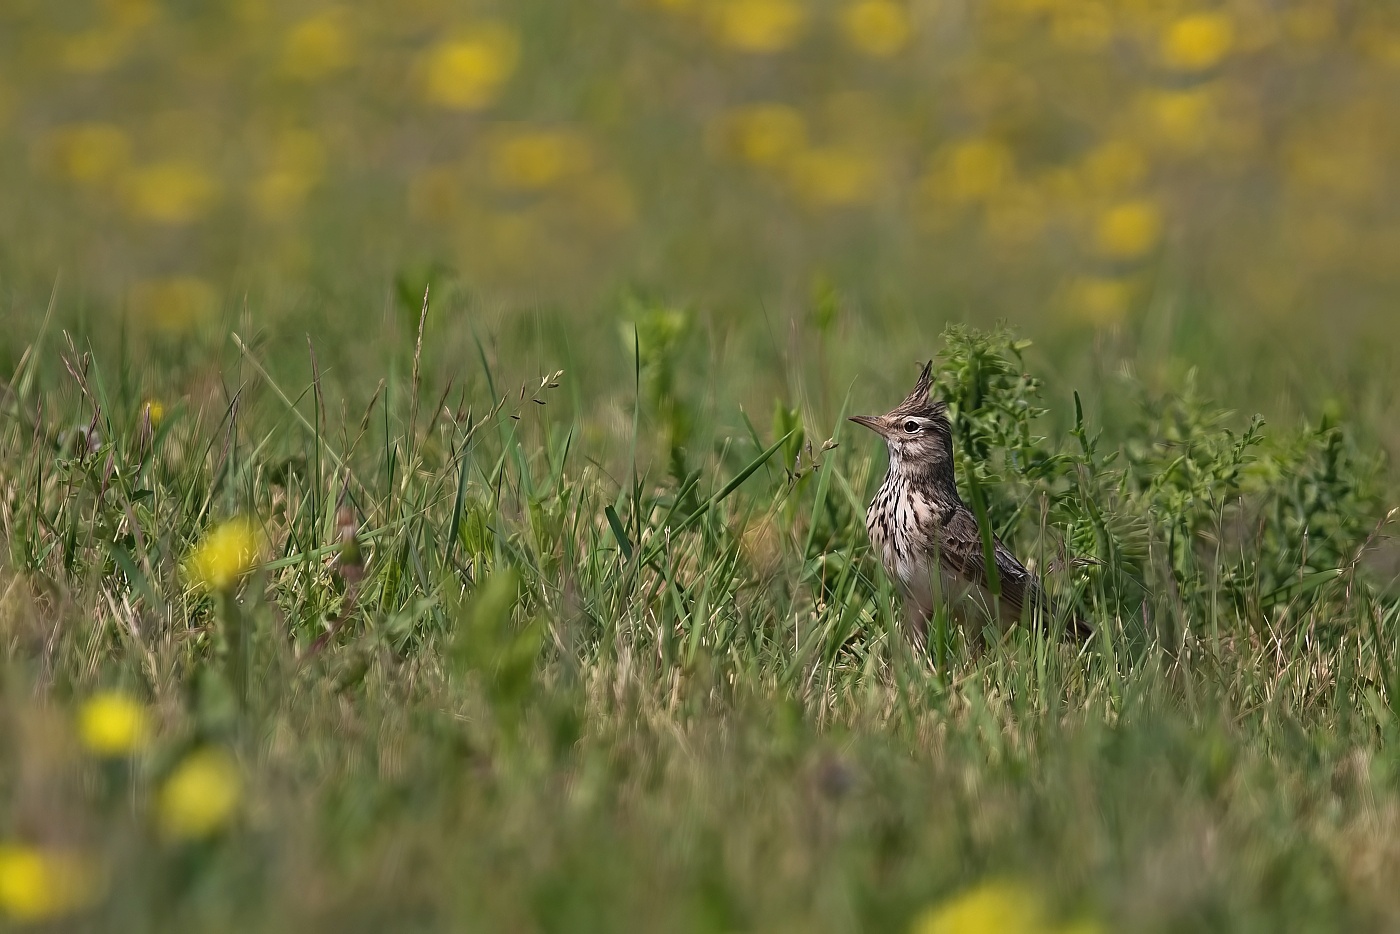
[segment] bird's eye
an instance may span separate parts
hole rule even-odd
[[[920,428],[920,424],[916,421],[911,419],[904,423],[903,427],[906,432],[912,434],[918,432]]]

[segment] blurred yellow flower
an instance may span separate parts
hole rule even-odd
[[[1044,231],[1050,220],[1045,197],[1032,186],[1021,184],[1011,186],[987,203],[984,221],[986,231],[995,240],[1008,245],[1017,246],[1022,245],[1038,236]]]
[[[1169,26],[1163,38],[1161,51],[1162,59],[1169,67],[1182,71],[1198,71],[1214,68],[1230,53],[1234,43],[1234,25],[1225,13],[1208,12],[1188,15],[1177,20]]]
[[[1289,37],[1302,43],[1313,44],[1324,42],[1334,37],[1337,28],[1336,15],[1332,7],[1323,0],[1312,1],[1286,9],[1282,15],[1283,26]]]
[[[216,302],[216,293],[208,283],[196,277],[176,276],[140,281],[133,284],[128,294],[127,305],[138,319],[149,324],[159,330],[176,333],[185,331],[212,311]]]
[[[753,53],[773,53],[787,48],[797,41],[804,29],[807,17],[805,8],[795,0],[720,0],[714,11],[714,27],[717,38],[722,44],[741,51]]]
[[[158,428],[163,421],[165,409],[162,403],[157,400],[148,400],[143,407],[143,413],[144,417],[150,424],[153,429]]]
[[[1094,232],[1095,247],[1100,254],[1115,259],[1125,260],[1138,258],[1150,251],[1159,243],[1162,229],[1161,211],[1153,201],[1141,199],[1119,203],[1104,211],[1097,219]]]
[[[1054,928],[1047,922],[1045,907],[1039,896],[1029,889],[1011,882],[997,881],[982,884],[927,911],[916,920],[910,934],[1052,934]]]
[[[341,70],[350,63],[353,52],[351,35],[343,13],[338,10],[330,10],[305,19],[295,25],[288,34],[283,47],[282,66],[283,73],[294,78],[309,81],[321,80]]]
[[[857,0],[843,8],[840,21],[843,31],[849,41],[856,49],[870,56],[882,58],[892,56],[904,48],[910,36],[910,24],[908,14],[903,6],[892,0]]]
[[[47,849],[15,844],[0,845],[0,908],[11,920],[21,923],[36,923],[54,920],[74,913],[94,903],[102,895],[103,883],[102,873],[91,859],[77,852]]]
[[[623,230],[633,225],[637,218],[636,198],[626,178],[616,171],[593,172],[580,179],[571,190],[572,201],[583,225],[589,228],[611,233]]]
[[[94,695],[81,707],[78,718],[78,732],[83,745],[90,751],[101,756],[116,757],[130,755],[139,751],[147,744],[150,734],[149,716],[144,705],[122,693],[109,691]]]
[[[102,5],[110,18],[118,25],[127,29],[133,29],[147,24],[154,20],[160,11],[155,0],[103,0]]]
[[[424,89],[426,98],[430,103],[456,110],[474,110],[484,108],[495,100],[504,84],[514,72],[520,55],[520,43],[515,31],[502,22],[485,22],[459,37],[442,43],[427,51],[424,62]]]
[[[1188,89],[1149,92],[1142,98],[1149,122],[1162,141],[1183,150],[1198,149],[1210,140],[1215,129],[1217,91],[1212,85]]]
[[[235,518],[211,529],[200,541],[185,564],[185,572],[191,583],[210,591],[224,591],[236,584],[258,565],[258,531],[247,518]]]
[[[1067,48],[1089,52],[1101,50],[1113,39],[1114,23],[1112,14],[1106,4],[1092,0],[1075,0],[1075,2],[1059,4],[1054,10],[1051,25],[1051,37],[1057,43]]]
[[[868,201],[873,194],[878,175],[878,167],[874,159],[863,153],[837,147],[819,147],[800,152],[792,159],[790,167],[792,183],[799,197],[807,203],[822,207],[848,206]]]
[[[490,149],[489,173],[493,182],[503,188],[522,191],[538,191],[554,185],[568,176],[580,174],[588,170],[591,160],[589,145],[580,133],[566,129],[550,130],[524,130],[506,133],[494,141]]]
[[[459,171],[449,166],[433,166],[425,169],[413,176],[408,183],[407,199],[410,215],[416,220],[439,224],[449,222],[457,213],[461,196],[461,186],[459,182]]]
[[[757,167],[774,168],[786,163],[794,154],[805,148],[807,139],[806,121],[797,110],[787,105],[775,103],[762,103],[737,108],[726,113],[715,122],[712,138],[725,153]]]
[[[259,215],[268,220],[281,220],[291,215],[301,208],[308,194],[321,180],[325,158],[323,146],[318,136],[310,131],[298,130],[285,133],[277,140],[272,159],[268,167],[253,183],[251,193],[253,204]]]
[[[1000,142],[989,139],[972,139],[955,145],[946,155],[946,164],[938,187],[955,201],[964,203],[986,200],[1011,181],[1015,173],[1014,158],[1010,149]]]
[[[60,48],[59,59],[63,66],[73,72],[92,74],[108,71],[124,58],[130,46],[129,31],[108,26],[79,33],[66,39]]]
[[[1129,140],[1108,140],[1089,152],[1084,159],[1082,169],[1084,178],[1091,189],[1100,193],[1113,194],[1134,188],[1145,178],[1148,168],[1148,158],[1142,148]]]
[[[160,829],[168,839],[187,840],[207,837],[225,826],[235,814],[241,797],[242,784],[236,763],[226,751],[214,748],[205,748],[192,753],[181,762],[166,780],[158,795],[157,813]]]
[[[35,161],[43,163],[53,173],[69,181],[85,185],[94,185],[112,180],[125,168],[129,161],[131,146],[129,137],[119,126],[106,123],[82,123],[60,127],[53,131],[35,148]]]
[[[1134,292],[1132,283],[1122,278],[1096,276],[1084,276],[1072,281],[1066,291],[1066,306],[1072,317],[1098,327],[1109,327],[1122,322],[1131,306]]]
[[[172,160],[153,164],[130,172],[125,180],[124,193],[128,209],[133,216],[160,223],[175,225],[187,224],[204,215],[215,203],[219,194],[218,182],[196,162]]]
[[[224,591],[234,586],[257,565],[259,550],[259,537],[253,523],[245,518],[236,518],[224,522],[208,532],[191,553],[186,564],[186,574],[193,584],[209,591]]]

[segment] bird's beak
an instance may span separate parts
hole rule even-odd
[[[880,419],[876,417],[859,415],[850,417],[849,420],[865,427],[880,434],[883,434],[883,428]]]

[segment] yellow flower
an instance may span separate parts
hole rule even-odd
[[[1209,69],[1219,64],[1229,53],[1234,43],[1234,27],[1229,17],[1222,13],[1196,13],[1177,19],[1168,29],[1163,39],[1161,52],[1163,60],[1169,67],[1182,71],[1199,71]]]
[[[210,591],[225,591],[234,586],[257,565],[259,547],[258,535],[252,522],[245,518],[237,518],[224,522],[207,533],[191,554],[186,563],[186,574],[195,585]]]
[[[1207,141],[1214,129],[1217,93],[1211,85],[1191,89],[1150,92],[1143,99],[1148,117],[1157,133],[1164,141],[1182,149],[1196,149]]]
[[[847,206],[866,201],[871,197],[879,172],[873,159],[861,153],[835,147],[820,147],[804,151],[795,156],[791,164],[792,182],[799,196],[809,203],[823,207]]]
[[[986,231],[995,241],[1012,246],[1022,245],[1040,235],[1048,225],[1050,217],[1044,196],[1031,185],[1012,185],[987,203],[984,221]]]
[[[174,770],[160,790],[157,802],[158,821],[163,834],[170,839],[185,840],[207,837],[226,825],[236,812],[242,792],[242,785],[236,764],[228,753],[220,749],[206,748],[192,753]]]
[[[86,74],[98,74],[109,70],[121,61],[130,47],[129,31],[118,28],[107,27],[87,31],[71,36],[64,41],[60,49],[59,59],[64,67],[71,71]]]
[[[158,429],[163,420],[165,411],[163,404],[157,400],[148,400],[144,406],[144,415],[153,429]]]
[[[457,170],[447,166],[437,166],[424,169],[409,180],[407,198],[410,215],[416,220],[439,224],[450,222],[459,210],[462,194]]]
[[[525,191],[536,191],[552,186],[567,176],[581,173],[589,169],[590,157],[588,142],[575,131],[562,130],[530,130],[507,134],[495,141],[490,154],[490,174],[493,181],[503,188]]]
[[[110,17],[122,28],[133,29],[146,25],[155,19],[159,12],[157,4],[152,0],[104,0],[103,5]]]
[[[1139,184],[1146,175],[1148,168],[1148,158],[1139,146],[1126,140],[1110,140],[1091,151],[1084,159],[1083,174],[1090,187],[1097,191],[1111,194],[1130,189]]]
[[[721,0],[715,11],[714,26],[718,40],[725,45],[741,51],[753,53],[770,53],[780,51],[792,45],[800,36],[806,21],[806,10],[795,0]]]
[[[844,8],[841,15],[841,25],[849,42],[860,51],[873,57],[883,58],[892,56],[904,48],[908,41],[910,33],[909,17],[904,7],[892,0],[857,0]]]
[[[1073,317],[1098,327],[1106,327],[1121,323],[1131,305],[1133,294],[1132,284],[1125,279],[1094,276],[1084,276],[1072,282],[1067,291],[1066,306]]]
[[[100,184],[116,177],[127,166],[131,148],[129,136],[119,126],[106,123],[81,123],[59,128],[51,133],[36,151],[37,161],[43,162],[49,170],[69,181],[84,185]]]
[[[774,103],[762,103],[739,108],[727,113],[716,122],[714,137],[725,152],[751,165],[763,168],[774,168],[785,163],[796,153],[805,148],[807,137],[806,123],[802,115],[790,106]]]
[[[92,752],[101,756],[116,757],[129,755],[140,751],[148,743],[150,732],[149,717],[144,706],[126,695],[116,692],[103,692],[92,697],[81,708],[78,719],[78,729],[81,742]]]
[[[616,172],[603,172],[589,175],[578,184],[576,192],[577,203],[588,225],[607,231],[618,231],[631,226],[636,221],[636,200],[631,187],[623,176]]]
[[[985,200],[997,192],[1010,182],[1014,174],[1014,158],[1010,149],[998,141],[986,139],[973,139],[958,144],[947,155],[947,162],[939,186],[955,201],[964,203]]]
[[[332,10],[308,18],[295,25],[288,34],[283,49],[282,72],[292,77],[310,81],[323,79],[342,69],[350,62],[352,55],[352,40],[341,11]]]
[[[431,103],[455,110],[478,110],[494,102],[501,88],[516,69],[520,52],[520,44],[516,33],[508,26],[499,22],[485,22],[459,38],[444,42],[429,50],[424,61],[425,97]]]
[[[76,852],[46,849],[14,844],[0,845],[0,909],[14,921],[35,923],[53,920],[73,913],[90,905],[101,897],[103,885],[102,874],[90,859]]]
[[[1052,40],[1070,49],[1092,52],[1101,50],[1113,39],[1114,25],[1112,14],[1105,4],[1088,0],[1078,0],[1076,2],[1059,5],[1054,11],[1051,29]]]
[[[171,159],[133,171],[126,180],[125,193],[128,209],[135,217],[160,223],[175,225],[187,224],[199,218],[211,208],[218,196],[218,184],[198,163]]]
[[[324,152],[319,137],[314,133],[306,131],[290,131],[277,140],[273,159],[262,175],[252,184],[251,195],[254,206],[260,216],[268,220],[281,220],[291,215],[301,208],[308,194],[320,182],[324,164]]]
[[[136,282],[128,293],[128,306],[137,317],[159,330],[175,333],[184,332],[211,312],[217,302],[215,290],[202,279],[188,276],[178,276]]]
[[[1097,220],[1094,233],[1095,245],[1099,253],[1107,257],[1124,260],[1138,258],[1153,249],[1161,238],[1162,220],[1160,209],[1151,200],[1139,199],[1118,204],[1103,212]]]
[[[1026,888],[1007,882],[989,882],[978,886],[929,910],[917,919],[912,928],[912,934],[1052,934],[1053,928],[1047,923],[1045,907],[1038,896]]]

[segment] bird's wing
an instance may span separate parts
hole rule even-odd
[[[940,549],[940,560],[946,569],[962,578],[985,588],[990,588],[981,534],[975,518],[968,509],[954,509],[942,522]],[[1023,566],[1003,543],[993,536],[993,550],[1001,599],[1019,618],[1027,605],[1038,608],[1047,615],[1052,612],[1049,600],[1035,575]]]

